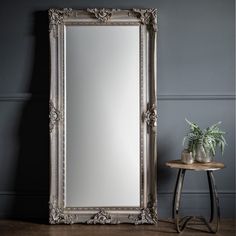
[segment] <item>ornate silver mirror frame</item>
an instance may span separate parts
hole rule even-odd
[[[51,171],[50,183],[49,222],[52,224],[71,224],[75,223],[96,224],[114,224],[123,223],[146,224],[153,224],[157,223],[157,153],[156,147],[157,109],[156,84],[156,49],[157,27],[157,13],[156,9],[134,9],[130,10],[108,9],[96,9],[77,10],[67,8],[63,9],[49,9],[49,25],[51,60],[51,79],[50,102],[50,139]],[[64,68],[64,29],[69,25],[92,25],[96,26],[103,25],[108,25],[112,26],[121,25],[134,25],[139,26],[140,57],[140,80],[139,84],[140,90],[140,158],[140,207],[106,207],[102,208],[92,207],[67,207],[65,203],[65,176],[65,159],[66,159],[64,134],[65,132],[65,90],[64,83],[65,79]]]

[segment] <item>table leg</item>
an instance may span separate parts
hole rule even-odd
[[[213,188],[211,180],[210,172],[208,171],[207,170],[207,175],[209,188],[210,198],[211,209],[209,222],[210,224],[213,220],[214,216],[214,199]]]
[[[186,170],[184,169],[179,169],[178,173],[174,192],[173,203],[172,212],[172,216],[175,222],[177,232],[179,233],[183,231],[185,227],[189,224],[191,220],[194,220],[193,224],[197,224],[196,220],[201,221],[206,225],[210,232],[211,233],[215,233],[219,230],[220,212],[219,200],[218,195],[216,189],[215,179],[212,170],[208,170],[207,173],[210,197],[211,211],[209,222],[204,217],[200,216],[186,216],[181,219],[179,215],[181,196],[183,185]],[[216,224],[214,228],[213,226],[213,222],[216,217],[215,225]]]
[[[186,169],[179,169],[178,176],[177,174],[177,179],[175,187],[173,202],[172,215],[175,221],[177,232],[179,232],[180,233],[185,227],[187,223],[190,219],[187,218],[185,222],[182,224],[182,228],[180,225],[179,210],[180,206],[181,194],[183,186],[184,178]]]
[[[209,229],[212,233],[216,233],[217,232],[219,228],[220,214],[220,210],[218,194],[217,195],[215,180],[213,173],[213,171],[207,171],[208,182],[209,186],[210,197],[211,205],[211,213],[209,223],[206,220],[206,223]],[[216,226],[214,230],[211,225],[209,224],[213,222],[215,214],[215,209],[216,211]]]
[[[179,169],[177,176],[175,187],[173,197],[172,212],[172,218],[175,219],[175,207],[176,197],[177,189],[179,182],[180,177],[181,169]]]

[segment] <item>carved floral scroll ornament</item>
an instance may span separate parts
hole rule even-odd
[[[134,14],[139,18],[141,23],[145,25],[151,26],[154,31],[157,31],[157,10],[155,9],[133,9],[132,15],[133,14]]]
[[[51,224],[62,224],[60,223],[69,224],[74,224],[77,220],[77,216],[73,214],[67,214],[63,213],[63,209],[59,207],[57,207],[57,202],[54,198],[53,201],[49,203],[49,211],[50,209],[49,222]]]
[[[64,8],[60,10],[58,9],[49,9],[48,13],[49,17],[49,32],[53,32],[54,37],[58,37],[57,36],[58,33],[56,28],[55,27],[55,26],[63,23],[64,21],[65,16],[69,16],[71,14],[72,10],[71,8]]]
[[[111,17],[113,13],[114,12],[119,10],[117,9],[110,9],[100,8],[102,9],[92,8],[93,9],[88,8],[87,11],[88,12],[92,14],[101,22],[107,22]]]
[[[141,212],[137,216],[131,215],[130,214],[128,218],[136,225],[145,224],[156,224],[158,220],[157,207],[157,203],[154,199],[152,194],[149,195],[149,200],[147,206],[147,208],[144,208],[140,210]]]
[[[59,10],[61,9],[49,9],[48,14],[49,14],[50,26],[55,25],[63,23],[64,18],[65,16],[69,16],[71,14],[72,10],[71,8],[62,8],[64,9]]]
[[[140,19],[141,24],[147,25],[152,27],[151,28],[155,31],[157,31],[157,10],[155,9],[138,9],[134,8],[128,12],[128,15],[133,15]],[[73,12],[74,11],[70,8],[65,8],[61,9],[49,9],[48,13],[50,22],[49,27],[49,31],[55,30],[53,26],[61,24],[64,22],[64,18],[70,16]],[[120,10],[121,9],[116,9],[96,8],[88,8],[84,11],[86,11],[91,14],[100,21],[100,22],[105,23],[112,17],[113,13]],[[56,33],[54,32],[54,33],[56,37]]]
[[[143,116],[145,121],[146,121],[147,125],[151,127],[152,128],[157,126],[157,109],[154,103],[144,114]]]
[[[112,218],[109,213],[103,210],[101,210],[97,213],[90,219],[85,223],[90,224],[117,224],[120,222],[113,222]]]
[[[155,200],[154,199],[152,194],[149,195],[149,200],[146,208],[141,209],[141,211],[139,215],[135,217],[131,215],[129,217],[133,222],[135,225],[144,224],[156,224],[158,220],[157,207],[157,201]]]
[[[155,199],[153,194],[149,194],[148,208],[153,220],[154,224],[157,223],[158,219],[157,206],[157,199]]]
[[[157,210],[153,208],[143,208],[142,210],[141,208],[141,213],[136,217],[135,217],[132,215],[129,216],[129,219],[131,219],[135,225],[146,224],[156,224],[157,222]]]
[[[49,128],[50,132],[52,132],[56,123],[62,119],[62,113],[57,109],[55,107],[52,101],[50,101],[49,106]]]

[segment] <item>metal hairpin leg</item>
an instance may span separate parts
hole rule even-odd
[[[209,186],[210,195],[211,207],[211,213],[209,222],[203,217],[188,216],[184,217],[181,219],[179,216],[180,202],[181,198],[181,194],[183,186],[184,178],[186,170],[184,169],[179,169],[179,170],[175,187],[174,196],[173,201],[172,216],[175,221],[176,229],[178,233],[182,232],[188,224],[192,219],[197,219],[202,221],[207,227],[211,233],[215,233],[218,231],[219,227],[220,213],[219,200],[216,189],[215,180],[213,175],[213,171],[207,171],[208,182]],[[213,222],[215,214],[214,214],[216,210],[216,225],[214,230],[211,224]]]

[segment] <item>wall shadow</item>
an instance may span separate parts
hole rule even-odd
[[[173,170],[166,166],[166,162],[174,158],[172,156],[170,153],[170,147],[173,146],[171,142],[166,142],[163,140],[169,140],[169,138],[167,137],[161,137],[161,140],[158,140],[157,157],[157,163],[158,161],[157,170],[157,187],[158,209],[159,219],[167,219],[172,217],[172,197],[173,197],[172,193],[174,189],[176,176],[176,171]]]
[[[157,172],[158,178],[158,190],[160,186],[167,186],[169,185],[172,178],[173,172],[173,170],[170,170],[170,168],[166,166],[166,162],[174,158],[171,156],[170,155],[170,146],[173,144],[161,142],[160,143],[158,142],[157,154],[158,160],[158,168]],[[163,140],[168,140],[168,137],[162,137]]]
[[[29,79],[30,81],[29,93],[33,95],[25,101],[20,119],[18,136],[19,140],[19,152],[15,185],[16,196],[13,215],[19,219],[48,219],[48,213],[49,181],[49,130],[48,126],[49,118],[49,110],[48,105],[50,85],[49,84],[50,80],[49,61],[50,56],[49,47],[48,20],[48,15],[47,11],[39,11],[33,13],[33,28],[32,32],[34,39],[34,52],[31,75]]]

